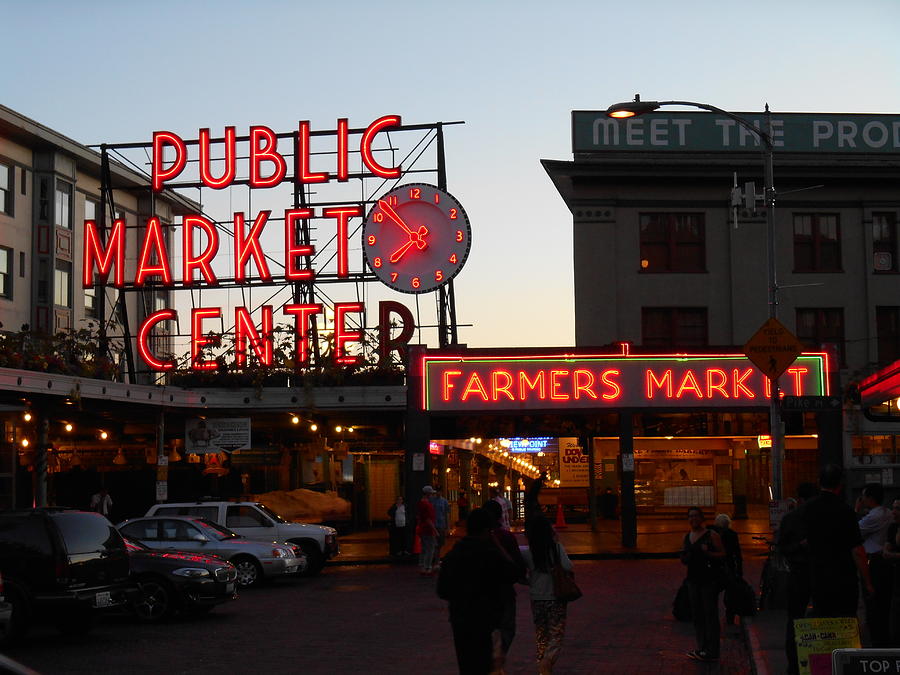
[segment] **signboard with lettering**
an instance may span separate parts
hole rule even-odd
[[[840,397],[836,396],[785,396],[782,402],[782,408],[787,411],[796,411],[819,412],[827,411],[838,412],[842,412],[842,401]]]
[[[587,153],[607,151],[671,151],[736,152],[761,150],[760,140],[756,135],[730,118],[709,112],[657,112],[626,119],[607,118],[606,111],[572,111],[573,153]],[[886,153],[900,153],[900,115],[878,114],[814,113],[772,113],[773,145],[775,149],[791,152]],[[759,112],[737,112],[733,113],[761,129],[765,127],[765,115]]]
[[[835,649],[832,654],[832,675],[867,675],[875,673],[880,674],[900,674],[900,649]]]
[[[751,361],[771,379],[778,378],[796,359],[803,351],[803,346],[789,330],[775,318],[769,318],[744,346],[744,352]]]
[[[857,618],[810,618],[808,619],[798,619],[794,621],[799,670],[800,675],[831,675],[832,652],[837,649],[860,648]]]
[[[582,450],[578,438],[559,438],[559,474],[562,487],[588,487],[590,481],[589,470],[589,458]]]
[[[684,408],[767,407],[771,393],[771,381],[743,355],[579,355],[549,352],[524,356],[486,350],[449,354],[427,351],[420,362],[423,379],[423,410],[439,412],[490,412],[559,409]],[[788,395],[827,395],[827,354],[809,353],[800,356],[787,371],[781,389]]]
[[[218,453],[222,451],[229,452],[251,448],[251,418],[211,418],[209,419],[190,419],[185,422],[185,451],[190,454]]]

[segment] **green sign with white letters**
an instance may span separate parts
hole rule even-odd
[[[572,111],[573,154],[615,151],[666,151],[741,152],[758,151],[763,148],[762,142],[753,132],[726,116],[709,112],[655,112],[627,119],[609,119],[603,111]],[[875,114],[795,113],[771,113],[774,151],[821,153],[900,153],[900,115]],[[733,114],[765,131],[765,113],[737,112]]]

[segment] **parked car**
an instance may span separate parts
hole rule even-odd
[[[141,592],[129,605],[139,619],[149,622],[160,621],[180,611],[188,613],[203,613],[220,604],[236,598],[236,587],[237,571],[232,564],[220,557],[180,551],[156,551],[141,543],[126,537],[125,541],[130,561],[131,575]]]
[[[306,558],[290,544],[272,541],[262,542],[247,540],[229,529],[205,519],[183,516],[131,518],[118,525],[119,531],[130,539],[137,540],[154,550],[171,551],[183,551],[207,555],[215,555],[231,562],[237,570],[237,586],[246,587],[261,583],[263,579],[299,573],[306,565]]]
[[[339,554],[339,546],[336,529],[330,527],[289,521],[261,503],[253,502],[199,501],[198,502],[157,504],[149,509],[146,516],[190,515],[205,518],[225,527],[248,539],[263,541],[284,541],[298,545],[306,555],[309,562],[304,574],[311,576],[319,573],[329,559]]]
[[[62,633],[83,634],[89,631],[99,610],[123,606],[137,590],[129,579],[129,561],[124,542],[112,524],[102,514],[61,508],[0,511],[0,569],[4,582],[4,595],[12,607],[9,635],[12,640],[20,639],[35,621],[52,621]]]

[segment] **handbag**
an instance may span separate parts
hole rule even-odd
[[[565,570],[560,564],[555,564],[552,569],[552,574],[554,589],[554,594],[557,599],[562,601],[569,602],[579,599],[583,594],[575,581],[573,572]]]
[[[684,580],[678,590],[674,599],[672,611],[675,620],[688,622],[692,620],[692,613],[687,580]]]
[[[751,617],[755,615],[757,611],[757,602],[755,590],[747,581],[742,578],[735,578],[725,590],[725,604],[726,608],[738,616],[747,617]]]

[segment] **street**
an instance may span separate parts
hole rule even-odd
[[[457,672],[445,603],[434,594],[435,579],[419,576],[414,565],[342,565],[329,567],[317,578],[288,580],[242,592],[238,600],[201,617],[180,619],[161,625],[143,625],[128,617],[107,617],[85,639],[67,639],[48,627],[35,629],[23,644],[10,650],[8,655],[45,675],[60,673],[220,673],[301,672],[309,675],[340,673],[427,673],[441,675]],[[570,605],[567,633],[556,673],[749,673],[749,657],[737,628],[723,634],[722,663],[710,666],[689,660],[684,653],[694,647],[692,625],[674,621],[671,614],[671,602],[685,569],[675,560],[575,561],[576,577],[586,596]],[[526,587],[519,587],[518,632],[511,650],[507,673],[536,673],[533,658],[534,636]],[[755,563],[746,576],[752,583],[759,579]]]

